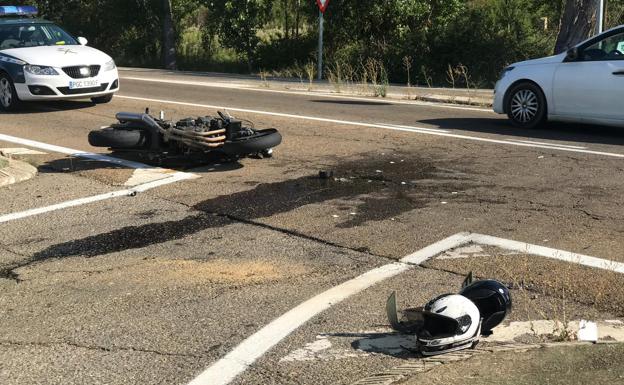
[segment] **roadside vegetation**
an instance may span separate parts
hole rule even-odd
[[[467,87],[491,87],[502,69],[511,62],[553,54],[556,45],[560,50],[579,36],[569,36],[570,23],[583,24],[582,34],[591,35],[595,21],[595,0],[333,0],[325,15],[325,75],[337,88],[350,83],[366,84],[376,94],[383,96],[387,82],[424,86]],[[123,66],[166,67],[190,70],[261,74],[265,76],[294,77],[304,82],[314,80],[318,30],[318,11],[315,0],[80,0],[0,0],[0,4],[37,4],[43,17],[57,21],[75,34],[87,37],[92,45],[109,53]],[[608,0],[606,27],[624,23],[624,0]],[[585,21],[570,17],[570,10],[589,19]],[[176,56],[165,57],[165,52]]]

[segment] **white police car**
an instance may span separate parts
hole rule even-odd
[[[91,98],[94,103],[106,103],[111,101],[114,93],[119,90],[119,80],[115,63],[111,57],[96,49],[86,46],[87,40],[81,37],[75,38],[58,26],[49,21],[34,18],[38,10],[31,6],[0,6],[0,110],[13,110],[23,101]]]

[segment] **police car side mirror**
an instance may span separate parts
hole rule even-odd
[[[78,41],[80,45],[86,46],[88,42],[88,40],[86,38],[82,37],[78,37],[77,40]]]

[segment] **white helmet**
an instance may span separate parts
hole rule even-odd
[[[392,293],[387,303],[387,311],[390,323],[394,329],[403,332],[415,332],[417,341],[418,351],[425,356],[430,356],[473,347],[478,343],[480,334],[481,322],[479,310],[473,302],[464,296],[456,294],[446,294],[429,301],[424,308],[412,309],[406,309],[407,322],[400,322],[397,317],[395,293]]]
[[[423,326],[417,333],[417,338],[419,349],[423,355],[434,355],[473,347],[478,343],[481,322],[479,310],[475,304],[464,296],[455,294],[445,294],[434,299],[426,304],[422,313],[423,321]]]

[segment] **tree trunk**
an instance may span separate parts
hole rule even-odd
[[[177,68],[177,64],[175,38],[175,34],[171,4],[171,0],[163,0],[164,9],[163,28],[163,53],[164,67],[167,69],[174,70]]]
[[[299,38],[299,34],[300,16],[300,0],[297,0],[296,7],[295,26],[295,39],[297,39]]]
[[[289,38],[289,8],[288,10],[289,1],[287,0],[283,0],[282,2],[282,6],[284,14],[284,27],[285,39],[288,40]]]
[[[566,0],[565,7],[560,23],[560,27],[555,46],[555,54],[563,52],[589,37],[594,33],[598,0]]]

